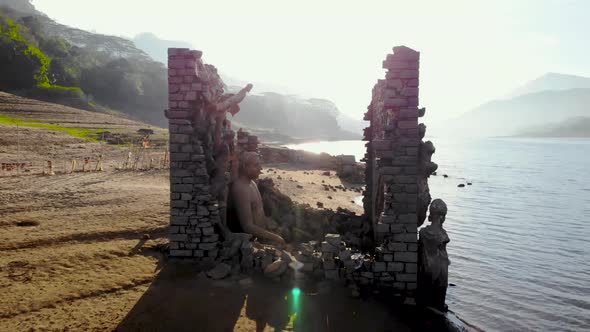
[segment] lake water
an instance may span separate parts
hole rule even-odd
[[[452,263],[449,269],[449,282],[457,286],[448,288],[447,302],[450,308],[470,323],[490,331],[590,331],[590,170],[590,140],[578,139],[509,139],[453,140],[437,138],[432,140],[437,148],[432,160],[439,164],[438,176],[432,176],[429,181],[432,198],[444,198],[449,208],[445,226],[451,239],[447,249]],[[364,152],[364,142],[341,141],[337,142],[322,142],[300,147],[311,151],[362,156]],[[474,185],[459,189],[457,185],[468,181]]]

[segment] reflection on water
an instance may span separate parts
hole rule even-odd
[[[448,305],[467,320],[487,330],[512,331],[578,331],[590,327],[590,221],[590,172],[586,169],[590,164],[590,140],[552,139],[511,139],[507,138],[463,141],[433,139],[437,150],[432,160],[439,164],[439,174],[449,174],[448,178],[433,176],[429,180],[432,198],[444,198],[450,209],[445,224],[451,239],[448,249],[451,261],[449,281],[458,286],[448,288]],[[316,144],[314,152],[364,155],[364,142],[323,142]],[[472,186],[458,189],[457,184],[472,182]],[[311,151],[312,145],[298,147]]]

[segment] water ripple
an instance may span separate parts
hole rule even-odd
[[[590,174],[587,169],[590,164],[590,140],[534,139],[495,139],[464,141],[446,141],[438,138],[433,140],[437,149],[433,159],[439,166],[438,173],[450,177],[432,176],[429,181],[432,198],[442,198],[447,202],[449,209],[445,225],[451,240],[448,246],[450,260],[449,281],[458,285],[448,289],[448,305],[468,321],[489,331],[586,331],[590,325],[590,198]],[[344,144],[358,156],[364,154],[364,142],[331,143],[330,149],[315,149],[319,152],[338,154],[346,150],[333,148]],[[457,189],[457,184],[471,182],[472,186]]]

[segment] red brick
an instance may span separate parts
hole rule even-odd
[[[169,84],[168,88],[168,92],[171,94],[178,92],[180,89],[180,85],[176,84]]]
[[[403,78],[412,79],[416,79],[419,77],[419,73],[418,70],[413,69],[409,69],[407,70],[402,70],[400,73],[400,77]]]
[[[384,105],[386,107],[403,107],[408,106],[408,101],[404,98],[390,98],[385,100]]]
[[[399,121],[398,123],[398,127],[402,129],[412,129],[417,128],[418,124],[417,120],[407,120],[405,121]]]
[[[194,91],[190,91],[186,93],[184,99],[186,101],[195,101],[197,98],[197,93]]]
[[[409,87],[405,87],[407,88],[403,88],[401,92],[402,95],[408,97],[417,97],[419,94],[419,89],[417,88]]]
[[[398,79],[388,79],[387,81],[386,79],[386,84],[387,88],[390,88],[401,89],[403,86],[402,80]]]
[[[183,99],[183,95],[178,93],[176,94],[169,94],[169,100],[172,101],[182,101]]]
[[[183,78],[178,76],[174,76],[176,77],[169,77],[169,84],[179,84],[183,82]]]
[[[181,69],[185,68],[185,61],[183,60],[178,60],[170,59],[168,62],[168,67],[172,69]]]

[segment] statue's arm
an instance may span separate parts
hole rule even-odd
[[[237,212],[242,229],[247,233],[260,238],[264,238],[275,242],[284,243],[284,241],[281,237],[258,226],[254,222],[254,217],[249,198],[249,188],[245,188],[238,184],[234,183],[232,190],[234,197]]]
[[[247,93],[251,91],[252,87],[253,87],[252,84],[248,84],[247,86],[242,89],[236,94],[232,96],[226,100],[216,105],[216,110],[219,111],[225,111],[229,109],[231,107],[238,104],[239,103],[244,99]]]

